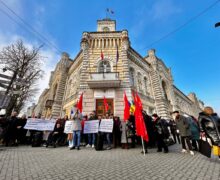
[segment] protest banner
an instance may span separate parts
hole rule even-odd
[[[99,127],[99,120],[91,120],[89,121],[85,121],[84,128],[84,132],[82,133],[87,134],[98,133]]]
[[[100,124],[99,131],[102,132],[112,133],[113,129],[113,119],[102,119]]]
[[[52,119],[51,120],[39,119],[30,118],[29,120],[28,118],[26,125],[25,124],[24,129],[34,130],[41,131],[53,131],[56,123],[56,120]]]
[[[65,124],[64,133],[68,134],[69,133],[73,133],[73,121],[66,121]]]

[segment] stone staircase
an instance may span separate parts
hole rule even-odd
[[[154,96],[155,100],[156,110],[158,115],[164,118],[168,118],[167,119],[170,117],[169,112],[169,108],[168,103],[166,99],[164,97],[162,86],[160,82],[161,82],[161,80],[158,73],[156,72],[158,71],[152,70],[151,73],[151,81],[153,89]]]
[[[52,117],[56,118],[59,117],[62,110],[62,102],[65,90],[65,86],[67,77],[66,71],[62,71],[64,72],[59,76],[61,76],[58,86],[56,95],[54,101],[52,108]]]

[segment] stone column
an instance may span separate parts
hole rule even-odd
[[[87,81],[89,77],[89,72],[87,71],[89,67],[89,61],[88,57],[89,53],[88,50],[89,52],[88,34],[87,32],[84,32],[83,35],[81,42],[81,48],[83,55],[82,65],[80,77],[80,90],[86,89],[88,88]]]
[[[159,72],[157,59],[155,55],[155,50],[149,50],[148,53],[149,57],[148,58],[149,61],[152,66],[152,68],[150,74],[151,81],[153,90],[153,94],[155,101],[156,110],[158,115],[162,117],[167,119],[170,118],[169,108],[167,100],[165,98],[162,86],[161,78],[160,77]]]
[[[56,72],[59,77],[59,81],[57,85],[57,90],[56,88],[55,96],[51,112],[52,117],[56,118],[60,116],[62,111],[62,103],[64,98],[64,94],[65,88],[67,77],[67,72],[69,64],[68,63],[69,59],[69,55],[67,53],[63,53],[62,56],[61,60],[59,64],[59,72]]]

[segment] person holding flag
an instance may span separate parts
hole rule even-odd
[[[73,147],[70,148],[70,150],[75,149],[76,146],[78,151],[79,150],[80,150],[81,133],[82,129],[82,125],[81,123],[82,119],[83,101],[83,92],[80,97],[80,99],[77,103],[76,105],[77,109],[75,113],[72,118],[73,120]]]
[[[144,141],[148,142],[149,140],[149,139],[145,123],[144,122],[143,113],[142,115],[143,108],[141,100],[137,93],[132,92],[134,93],[132,93],[133,95],[135,107],[135,113],[134,111],[135,118],[136,134],[136,135],[141,137],[143,149],[144,156],[145,154],[146,150],[147,151],[144,147]]]

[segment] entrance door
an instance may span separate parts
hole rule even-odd
[[[104,103],[104,99],[96,99],[96,112],[99,117],[99,115],[102,116],[106,114],[106,113],[113,114],[114,114],[114,112],[113,99],[106,99],[107,103],[109,107],[108,112],[105,111]]]

